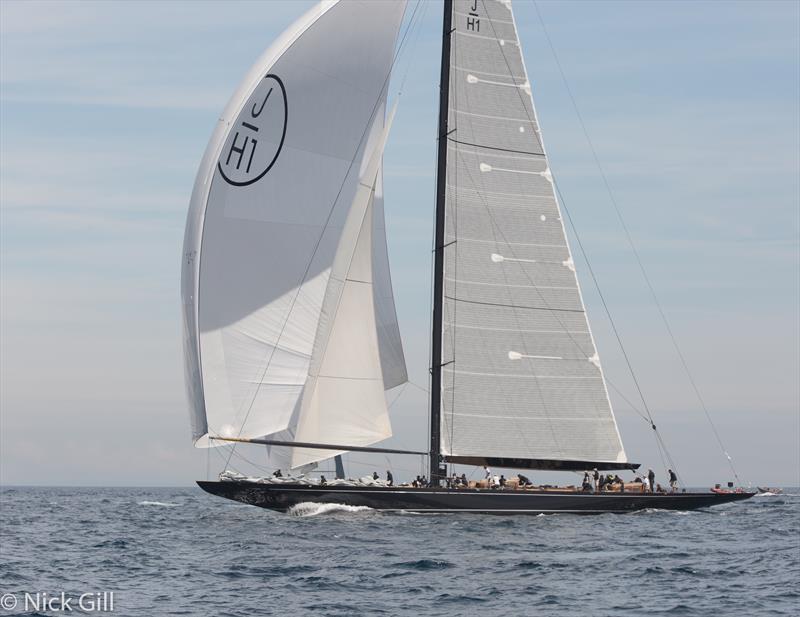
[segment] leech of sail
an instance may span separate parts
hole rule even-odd
[[[239,443],[247,443],[274,446],[283,446],[297,448],[327,450],[339,450],[361,452],[395,454],[422,455],[428,455],[429,453],[425,451],[418,451],[399,449],[368,447],[336,444],[327,444],[303,442],[263,439],[251,439],[227,437],[216,437],[212,436],[208,438],[212,440]]]

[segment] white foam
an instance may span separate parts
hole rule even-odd
[[[298,517],[309,517],[334,513],[353,513],[373,511],[372,508],[365,506],[354,506],[336,503],[327,503],[303,502],[291,507],[287,513],[290,515]]]
[[[139,504],[137,505],[148,506],[173,507],[177,507],[181,505],[181,504],[153,501],[142,501],[137,503]]]
[[[671,510],[659,508],[645,508],[640,510],[634,511],[633,514],[668,514],[673,515],[684,516],[692,514],[692,511],[676,510]]]

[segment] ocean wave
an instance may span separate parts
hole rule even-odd
[[[287,513],[292,516],[299,517],[309,517],[327,514],[342,513],[353,513],[373,511],[373,509],[366,506],[354,506],[337,503],[302,502],[295,505],[290,508]]]
[[[171,507],[179,507],[181,504],[165,502],[151,501],[140,501],[137,505],[148,506]]]

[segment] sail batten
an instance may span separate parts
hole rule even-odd
[[[531,88],[520,49],[510,2],[487,0],[453,0],[450,44],[443,250],[442,319],[441,391],[433,396],[441,396],[441,453],[452,462],[499,460],[523,462],[541,460],[555,469],[557,461],[592,461],[624,466],[626,461],[585,310],[531,96]]]

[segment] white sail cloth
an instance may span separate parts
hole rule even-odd
[[[345,226],[368,160],[372,160],[377,140],[368,138],[381,128],[395,43],[405,3],[347,1],[321,3],[296,22],[257,61],[227,106],[208,145],[195,182],[185,233],[182,278],[185,363],[195,445],[222,445],[209,436],[254,438],[296,430],[302,397],[312,363],[334,262],[342,248]],[[374,202],[368,253],[377,277],[370,304],[375,324],[375,365],[389,387],[405,380],[405,367],[393,303],[383,232],[382,202]],[[373,167],[371,186],[379,174]],[[375,413],[383,418],[385,405]]]
[[[375,190],[379,174],[382,154],[392,117],[378,136],[350,209],[329,279],[314,347],[308,381],[305,386],[295,435],[297,442],[328,443],[367,446],[392,435],[384,392],[384,381],[379,348],[373,278],[373,226]],[[293,449],[291,464],[294,468],[331,457],[345,451],[303,449]]]
[[[530,84],[523,61],[510,1],[456,0],[453,4],[450,60],[444,284],[441,419],[442,451],[446,456],[626,462],[582,300],[533,105]]]

